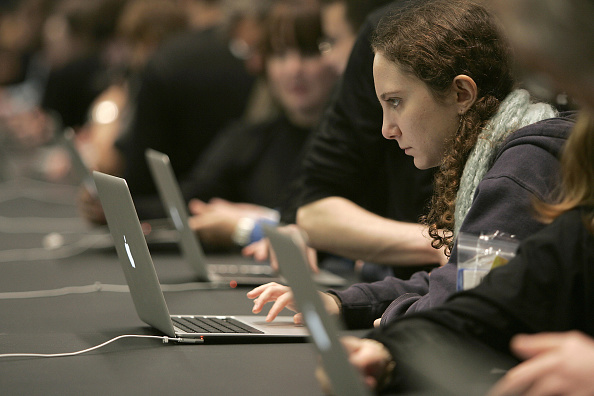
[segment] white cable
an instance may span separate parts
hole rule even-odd
[[[77,191],[79,186],[71,184],[66,184],[49,181],[42,180],[20,175],[12,179],[0,183],[0,187],[3,189],[14,188],[25,188],[29,189],[34,188],[58,188],[62,189],[67,188],[74,189],[72,190]]]
[[[63,357],[79,355],[85,353],[98,349],[120,339],[127,338],[144,338],[159,339],[163,340],[163,343],[167,343],[170,341],[175,341],[184,342],[178,338],[173,338],[165,336],[139,335],[121,335],[107,341],[103,343],[90,348],[85,349],[73,352],[51,354],[33,353],[18,353],[0,354],[0,358],[13,357],[41,357],[45,358],[58,357]]]
[[[82,253],[95,246],[101,246],[105,245],[105,241],[111,241],[111,236],[107,234],[90,234],[84,235],[74,243],[53,248],[36,248],[14,249],[0,251],[0,263],[6,262],[25,261],[34,261],[60,259],[72,257]]]
[[[62,233],[80,233],[87,230],[89,227],[81,221],[81,217],[67,218],[26,217],[12,217],[0,216],[0,232],[9,234],[24,233],[40,233],[44,234],[58,231]]]
[[[92,285],[78,286],[72,286],[56,289],[19,292],[6,292],[0,293],[0,299],[19,299],[61,296],[71,294],[83,294],[102,291],[115,292],[129,292],[129,289],[127,285],[121,285],[101,284],[100,282],[96,282]]]
[[[0,293],[0,300],[11,299],[24,299],[31,298],[54,297],[72,294],[83,294],[97,292],[129,292],[129,287],[126,285],[104,284],[96,281],[93,285],[72,286],[56,289],[31,291],[17,292],[4,292]],[[163,292],[176,292],[198,290],[207,290],[221,288],[230,288],[221,284],[202,282],[191,282],[180,284],[162,284],[161,288]]]
[[[29,185],[19,185],[17,181],[0,184],[2,188],[0,195],[0,203],[2,203],[21,198],[27,198],[41,202],[74,206],[76,205],[76,201],[70,198],[75,196],[79,188],[78,186],[60,185],[37,181],[34,182],[38,184],[42,191],[36,191],[37,186]],[[52,194],[52,191],[47,190],[47,186],[60,189],[57,194]],[[66,189],[71,190],[66,193],[64,192]],[[71,199],[65,200],[65,196]],[[10,184],[14,184],[14,186],[10,186]]]

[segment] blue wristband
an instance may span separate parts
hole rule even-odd
[[[251,233],[250,234],[250,242],[248,243],[252,243],[258,241],[263,238],[264,238],[264,233],[262,225],[265,224],[273,225],[277,225],[278,223],[279,222],[271,219],[263,218],[261,218],[256,221]]]

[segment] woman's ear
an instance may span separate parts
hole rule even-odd
[[[476,84],[472,78],[466,75],[459,75],[454,78],[453,83],[453,88],[456,95],[456,103],[458,107],[458,113],[463,114],[476,102],[478,94],[478,89]]]

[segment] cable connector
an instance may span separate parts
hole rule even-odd
[[[165,344],[170,342],[168,341],[172,341],[177,343],[190,344],[202,344],[204,343],[204,339],[203,337],[197,338],[178,338],[180,337],[173,338],[165,336],[163,338],[163,343]]]

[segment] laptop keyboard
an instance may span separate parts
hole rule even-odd
[[[263,332],[235,319],[228,317],[185,317],[171,317],[172,320],[175,326],[188,333],[200,333],[227,334],[240,333],[263,334]]]
[[[242,264],[238,265],[230,264],[209,264],[209,271],[217,274],[224,275],[242,275],[273,276],[274,272],[269,265],[260,265],[256,264],[252,265],[248,264]]]

